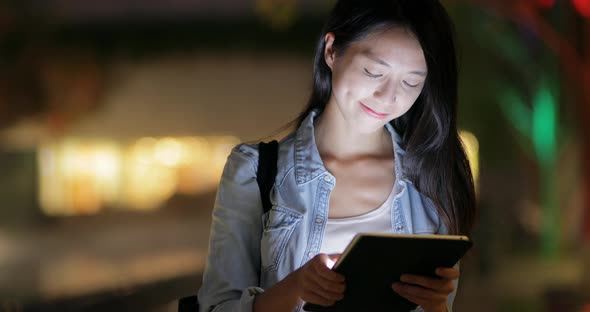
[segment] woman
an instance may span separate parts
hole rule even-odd
[[[307,107],[300,116],[297,129],[280,142],[277,174],[271,197],[272,209],[263,215],[256,177],[258,153],[256,145],[243,144],[236,147],[228,158],[220,184],[213,214],[209,255],[199,296],[202,311],[301,311],[303,301],[328,306],[343,298],[345,278],[329,269],[329,261],[336,259],[356,232],[386,232],[416,234],[469,234],[474,220],[475,198],[471,172],[456,129],[457,67],[450,18],[437,0],[339,0],[335,6],[317,44],[313,75],[313,91]],[[402,282],[391,286],[393,291],[419,305],[418,311],[451,311],[460,272],[455,268],[438,268],[439,279],[416,276],[402,276]]]

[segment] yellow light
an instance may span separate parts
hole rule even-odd
[[[119,160],[116,156],[116,154],[114,151],[104,150],[98,150],[94,152],[93,159],[95,174],[97,177],[104,178],[114,177],[117,173],[119,164],[118,161]]]
[[[39,179],[38,188],[40,205],[42,210],[49,215],[55,215],[59,214],[60,209],[65,206],[65,199],[61,191],[62,189],[61,184],[64,171],[61,169],[59,155],[55,143],[46,143],[40,146],[38,154],[39,174]]]
[[[234,137],[212,137],[154,138],[146,137],[126,146],[106,140],[85,140],[73,138],[43,143],[39,148],[38,156],[39,168],[39,199],[43,212],[49,215],[75,215],[96,213],[107,206],[116,208],[146,210],[159,208],[168,199],[176,193],[197,194],[214,191],[219,181],[223,167],[232,147],[240,141]]]
[[[92,176],[102,202],[109,204],[114,204],[118,199],[121,181],[121,169],[122,157],[120,153],[119,147],[114,144],[100,144],[91,149],[90,155],[89,155],[91,167],[93,169]]]
[[[69,215],[90,214],[98,212],[104,205],[114,203],[118,197],[120,156],[118,146],[111,142],[105,141],[88,143],[72,139],[67,139],[61,142],[46,142],[39,147],[39,163],[40,167],[39,188],[40,205],[43,211],[49,215]]]
[[[154,148],[158,141],[154,138],[150,137],[146,137],[138,140],[132,147],[130,153],[133,153],[136,161],[147,164],[154,162]]]
[[[127,159],[124,174],[125,178],[124,183],[124,196],[123,200],[124,207],[133,209],[144,210],[150,210],[158,208],[162,203],[174,194],[176,187],[176,177],[173,169],[156,163],[151,164],[145,164],[134,161],[133,155]]]
[[[474,134],[468,131],[461,130],[459,133],[468,158],[474,181],[476,192],[478,192],[479,168],[479,143],[477,139]]]
[[[156,144],[154,152],[154,157],[157,161],[166,166],[174,167],[179,165],[182,157],[182,145],[176,140],[172,138],[166,138],[159,140]]]

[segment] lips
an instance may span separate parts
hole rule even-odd
[[[386,118],[388,114],[379,113],[373,110],[361,102],[359,102],[362,108],[366,113],[375,118],[380,119]]]

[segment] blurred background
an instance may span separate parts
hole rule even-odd
[[[197,292],[207,250],[211,209],[219,177],[229,151],[236,143],[281,136],[281,128],[302,111],[310,91],[313,49],[323,21],[335,1],[299,0],[101,0],[2,0],[0,10],[0,311],[176,311],[177,299]],[[476,176],[480,211],[472,250],[462,264],[462,278],[455,306],[457,311],[590,311],[590,84],[590,0],[442,0],[456,24],[460,64],[459,126]]]

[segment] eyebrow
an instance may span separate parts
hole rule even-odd
[[[385,66],[391,68],[391,65],[379,58],[369,51],[364,51],[363,50],[362,55],[374,61],[375,62]],[[424,77],[427,76],[427,73],[423,71],[412,71],[411,74],[414,74],[419,75]]]

